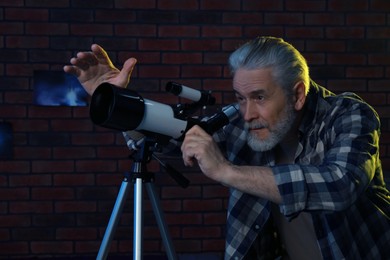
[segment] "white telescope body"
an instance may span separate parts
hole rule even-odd
[[[175,118],[173,111],[171,106],[159,103],[148,99],[144,99],[145,109],[145,114],[142,121],[139,125],[135,130],[145,130],[165,135],[170,136],[175,139],[180,138],[184,134],[187,127],[187,121],[180,120]]]
[[[142,130],[176,139],[181,139],[184,135],[192,126],[197,125],[201,126],[204,130],[211,134],[238,117],[238,105],[236,104],[225,107],[221,112],[215,114],[206,121],[200,121],[196,119],[190,118],[186,120],[176,118],[173,110],[171,106],[147,99],[143,99],[137,92],[127,89],[117,87],[108,83],[104,83],[95,90],[91,100],[90,111],[91,120],[96,124],[105,127],[122,131],[135,130]]]

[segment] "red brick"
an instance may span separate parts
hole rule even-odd
[[[199,238],[197,239],[204,238],[208,238],[206,239],[220,237],[221,235],[221,229],[218,227],[189,227],[187,228],[183,228],[183,238]]]
[[[371,91],[376,91],[387,92],[389,88],[388,86],[390,85],[390,80],[386,79],[370,79],[368,83],[368,90]]]
[[[48,10],[46,9],[31,9],[11,8],[7,8],[4,15],[6,20],[12,20],[33,21],[47,21],[49,16],[48,14]]]
[[[53,159],[76,159],[80,160],[81,159],[96,158],[96,150],[91,147],[54,147],[53,150]]]
[[[24,32],[23,27],[24,29],[24,26],[22,22],[6,22],[2,21],[2,22],[0,25],[0,33],[1,31],[3,35],[8,34],[13,34],[11,35],[19,34],[23,34]]]
[[[72,227],[70,228],[58,228],[56,231],[56,239],[65,240],[91,240],[96,239],[98,238],[97,229],[95,228],[76,228]]]
[[[2,199],[8,201],[21,200],[25,200],[30,198],[29,189],[24,187],[25,188],[16,188],[12,187],[14,188],[1,188],[0,190],[0,194]],[[11,187],[14,185],[10,185]]]
[[[164,26],[159,26],[158,31],[158,36],[161,37],[199,37],[200,35],[200,28],[197,26],[182,26],[170,25],[166,25]]]
[[[326,29],[326,36],[331,39],[335,39],[333,38],[340,39],[361,39],[365,36],[365,31],[364,27],[335,27],[331,28],[331,27]]]
[[[207,225],[220,225],[225,226],[226,222],[226,213],[224,212],[214,212],[216,213],[211,212],[209,213],[205,213],[204,216],[204,224]]]
[[[203,251],[208,252],[214,252],[218,253],[216,255],[217,257],[220,253],[221,254],[220,258],[222,258],[223,257],[221,252],[224,252],[225,245],[225,241],[222,237],[222,239],[211,239],[203,240]]]
[[[72,174],[55,174],[53,177],[53,184],[56,186],[88,186],[95,185],[95,174],[86,174],[74,173]]]
[[[209,186],[205,186],[203,189],[203,197],[210,198],[227,198],[229,193],[228,188],[224,187],[226,186],[218,185],[211,185]]]
[[[50,201],[45,202],[41,201],[17,201],[13,202],[13,201],[9,203],[9,205],[10,213],[15,214],[49,214],[53,213],[53,203]]]
[[[121,9],[121,8],[136,9],[140,8],[141,9],[152,9],[156,8],[156,1],[154,0],[133,1],[123,0],[116,0],[115,3],[115,7]]]
[[[49,46],[49,37],[44,37],[24,36],[9,36],[7,37],[6,38],[6,47],[9,48],[48,48]]]
[[[316,27],[289,27],[287,28],[286,29],[286,36],[289,38],[309,39],[320,39],[325,37],[323,36],[325,36],[322,28]]]
[[[368,57],[368,64],[371,65],[384,65],[389,66],[390,64],[390,55],[388,54],[370,54]]]
[[[185,51],[208,51],[219,50],[221,45],[219,40],[211,39],[185,39],[181,41],[181,49]]]
[[[344,41],[338,40],[307,40],[306,43],[306,51],[314,52],[321,52],[319,51],[326,52],[345,52],[346,50],[346,44]]]
[[[83,254],[87,253],[96,254],[96,251],[97,253],[99,249],[101,244],[101,241],[96,241],[76,241],[75,244],[75,253],[78,254]],[[114,251],[110,250],[110,254],[111,253]]]
[[[140,77],[151,78],[178,78],[180,69],[176,66],[167,66],[169,65],[164,66],[160,65],[162,66],[145,66],[139,67],[139,75]]]
[[[10,240],[11,236],[9,230],[10,229],[1,229],[0,227],[0,241],[6,241]],[[1,252],[0,255],[1,257]]]
[[[110,132],[106,133],[92,133],[94,134],[88,133],[76,133],[72,135],[72,144],[77,145],[104,145],[114,144],[115,138],[114,132]],[[104,128],[104,131],[107,131],[107,128]]]
[[[318,1],[300,0],[297,0],[293,1],[287,1],[286,4],[286,10],[289,11],[293,11],[291,12],[297,11],[301,12],[308,11],[306,12],[322,11],[326,9],[326,1]]]
[[[190,53],[172,52],[174,53],[164,53],[162,56],[162,62],[165,64],[201,64],[202,62],[202,55],[200,52]]]
[[[67,35],[69,32],[69,28],[68,24],[62,23],[34,23],[30,22],[25,25],[27,35],[56,35]]]
[[[258,24],[263,24],[263,19],[264,15],[261,13],[256,13],[258,12],[252,13],[246,13],[248,12],[242,13],[230,12],[226,12],[224,13],[223,14],[223,23],[227,23],[228,24],[232,23],[237,24],[251,24],[249,25]]]
[[[182,77],[187,78],[191,77],[196,78],[221,77],[222,75],[222,70],[221,66],[208,66],[202,65],[204,66],[183,66],[182,71]]]
[[[361,25],[365,26],[370,25],[377,25],[375,26],[382,25],[386,25],[386,15],[384,14],[372,14],[368,13],[364,14],[359,13],[357,14],[348,14],[346,17],[346,24],[349,25]]]
[[[305,13],[304,19],[306,24],[311,25],[316,25],[320,26],[329,25],[340,25],[344,24],[344,22],[345,18],[343,13]]]
[[[39,1],[33,0],[26,0],[26,6],[33,7],[35,6],[40,7],[60,7],[64,8],[65,7],[69,7],[70,4],[68,0],[55,0],[57,1],[43,0]]]
[[[264,17],[265,24],[275,25],[276,24],[281,24],[298,25],[302,25],[303,23],[303,15],[300,13],[295,14],[287,13],[268,13],[270,14],[265,14]]]
[[[242,35],[242,28],[239,26],[203,26],[201,36],[204,37],[211,37],[216,38],[214,37],[220,38],[239,37]]]
[[[74,253],[73,248],[73,242],[69,241],[43,241],[39,242],[31,242],[31,252],[34,254],[60,254],[58,255],[65,254],[70,254]]]
[[[56,173],[69,172],[73,172],[75,169],[74,164],[73,162],[69,160],[63,161],[39,161],[37,160],[32,163],[32,172],[35,173]]]
[[[181,239],[177,241],[172,242],[175,244],[176,251],[177,250],[180,252],[186,253],[195,252],[202,252],[202,243],[200,240],[196,239]]]
[[[183,1],[179,0],[161,0],[157,2],[158,8],[160,9],[183,10],[193,10],[198,8],[198,1],[194,0]]]
[[[156,51],[146,52],[148,51],[144,52],[139,52],[135,53],[129,52],[120,52],[119,55],[119,60],[123,61],[123,62],[131,57],[135,57],[137,60],[137,64],[152,64],[160,63],[161,61],[161,56],[160,52]],[[136,68],[132,71],[132,76],[136,76],[137,74],[138,68],[137,70],[138,65],[136,65]]]
[[[74,189],[70,188],[65,188],[55,187],[45,188],[39,187],[41,188],[33,188],[31,192],[33,201],[34,200],[52,200],[50,201],[57,200],[68,200],[75,199]]]
[[[352,54],[339,53],[335,54],[327,54],[327,63],[333,65],[333,64],[338,65],[366,65],[367,61],[366,59],[366,55],[362,54]]]
[[[6,7],[9,6],[23,6],[24,4],[24,0],[2,0],[2,6]]]
[[[114,7],[114,2],[110,1],[98,0],[86,0],[82,1],[78,1],[74,3],[72,3],[72,7],[81,8],[93,8],[97,9],[104,8],[109,9]]]
[[[141,37],[156,36],[157,34],[157,27],[156,25],[142,24],[118,24],[114,27],[115,31],[115,35],[130,37],[128,36],[136,37],[143,36]]]
[[[243,40],[249,40],[256,37],[261,36],[266,36],[270,35],[276,37],[286,37],[285,34],[285,28],[281,25],[277,25],[279,26],[270,26],[262,27],[260,31],[258,26],[248,26],[244,27],[243,32],[244,39],[240,38],[241,43]],[[228,50],[232,51],[238,47],[239,46],[232,46],[235,48],[223,48],[224,50]]]
[[[93,124],[92,124],[90,119],[89,118],[88,119],[84,119],[56,120],[51,120],[51,127],[53,131],[78,132],[84,132],[91,131],[93,128]]]
[[[113,172],[117,170],[117,166],[115,160],[88,160],[82,161],[84,160],[80,160],[76,162],[76,164],[75,168],[76,172]]]
[[[358,91],[363,92],[367,90],[366,88],[366,84],[365,80],[359,79],[342,79],[340,80],[329,80],[327,85],[326,87],[330,89],[332,91],[338,92],[342,92],[351,91],[351,92]]]
[[[0,161],[0,172],[5,173],[10,173],[8,174],[17,173],[21,173],[25,174],[30,172],[30,162],[26,161],[19,160],[15,160],[13,161]]]
[[[48,186],[52,184],[51,177],[50,175],[44,175],[40,174],[38,175],[14,175],[10,177],[9,182],[10,186],[15,187],[21,187],[19,186],[26,187],[47,186]]]
[[[387,11],[387,13],[390,9],[390,2],[386,0],[372,0],[371,3],[371,9],[375,11],[379,11],[382,12]]]
[[[283,0],[267,1],[247,0],[242,2],[243,6],[243,10],[248,11],[274,11],[279,10],[279,11],[283,10],[284,6],[284,2]]]
[[[385,27],[377,27],[367,28],[367,36],[370,40],[370,38],[375,39],[381,38],[388,39],[390,36],[390,30],[387,26]]]
[[[60,107],[61,106],[56,107],[56,106],[51,107],[43,106],[31,106],[33,107],[29,107],[29,116],[32,118],[66,118],[71,117],[71,113],[72,111],[70,107],[64,107],[66,106]]]
[[[108,22],[112,23],[125,22],[129,23],[130,22],[134,22],[136,19],[136,12],[130,9],[125,10],[117,9],[97,9],[95,12],[95,21],[100,22]]]
[[[0,114],[1,118],[13,118],[18,117],[16,118],[26,117],[26,109],[24,106],[6,105],[2,105],[2,108]]]
[[[80,24],[78,25],[70,25],[70,30],[71,34],[84,36],[89,35],[94,36],[98,36],[102,35],[107,36],[113,35],[113,26],[109,24]]]
[[[328,9],[332,11],[367,11],[369,6],[369,1],[365,0],[346,0],[342,1],[336,0],[328,0]]]
[[[229,1],[211,0],[204,0],[199,2],[201,3],[200,8],[203,10],[209,10],[228,11],[226,10],[233,11],[239,11],[241,7],[240,5],[240,1]]]
[[[90,212],[95,212],[96,210],[96,202],[88,201],[73,200],[71,201],[67,201],[61,202],[63,201],[57,201],[55,204],[55,212],[58,213],[71,213],[80,212],[78,213],[85,212],[83,213]]]
[[[29,252],[29,246],[28,242],[20,241],[13,241],[5,243],[0,243],[0,256],[3,255],[5,256],[10,255],[23,256],[23,255],[27,257]]]
[[[380,78],[384,76],[384,72],[382,67],[350,67],[352,68],[347,68],[346,72],[346,76],[348,77],[355,78]]]
[[[138,43],[139,45],[139,49],[143,51],[153,51],[151,50],[167,51],[178,50],[179,48],[179,42],[178,40],[168,39],[148,39],[144,38],[146,39],[140,39]]]

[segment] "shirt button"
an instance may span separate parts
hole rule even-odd
[[[258,230],[260,229],[260,226],[259,225],[255,225],[255,229]]]
[[[238,260],[240,258],[237,256],[233,259]]]

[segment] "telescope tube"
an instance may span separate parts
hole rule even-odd
[[[118,87],[108,83],[103,83],[95,90],[92,96],[90,108],[90,116],[92,121],[97,125],[122,131],[135,130],[144,130],[153,132],[168,136],[176,139],[180,137],[185,133],[187,126],[187,121],[181,120],[174,117],[174,113],[172,107],[167,105],[143,98],[136,92],[128,89]]]

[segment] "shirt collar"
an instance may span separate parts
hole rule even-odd
[[[304,113],[303,117],[302,122],[299,127],[299,132],[301,136],[307,134],[317,121],[317,119],[319,111],[319,104],[320,100],[328,96],[334,95],[332,92],[314,82],[313,80],[310,80],[310,88],[306,98],[306,101],[304,109]]]

